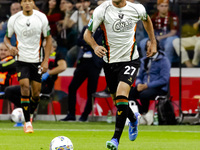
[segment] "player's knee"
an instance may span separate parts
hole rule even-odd
[[[21,93],[24,93],[29,94],[30,90],[30,89],[29,85],[23,84],[20,85],[21,89]]]

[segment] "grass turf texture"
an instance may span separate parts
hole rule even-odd
[[[71,139],[74,146],[74,150],[106,150],[105,143],[112,137],[114,128],[114,123],[110,124],[103,122],[91,122],[87,123],[75,122],[57,122],[37,121],[33,122],[34,130],[34,134],[24,134],[22,127],[13,127],[14,123],[9,121],[0,121],[0,149],[9,150],[27,150],[25,149],[34,150],[48,150],[51,140],[56,137],[61,135],[66,136]],[[196,150],[200,149],[200,126],[139,126],[139,134],[137,138],[134,142],[129,141],[128,136],[128,127],[126,126],[122,135],[119,147],[117,148],[120,150],[184,150]]]

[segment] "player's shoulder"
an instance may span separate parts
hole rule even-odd
[[[18,18],[23,15],[22,11],[20,11],[10,17],[9,20],[13,20],[13,21],[17,19]]]
[[[111,0],[109,0],[102,3],[102,4],[97,7],[97,9],[101,10],[105,10],[106,9],[110,6],[112,6],[112,4]]]
[[[143,5],[139,3],[134,3],[127,1],[127,5],[130,7],[134,8],[134,9],[138,10],[143,9],[141,10],[145,9]]]
[[[40,17],[46,17],[46,15],[44,13],[37,10],[33,10],[34,14],[39,16]]]

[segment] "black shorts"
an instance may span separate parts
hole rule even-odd
[[[112,94],[116,93],[117,87],[120,81],[122,81],[126,83],[131,86],[133,84],[137,74],[138,70],[138,69],[140,66],[140,61],[141,60],[138,59],[134,60],[127,62],[110,63],[104,63],[104,71],[107,84],[107,85],[109,89],[111,94]]]
[[[38,74],[38,66],[42,63],[29,63],[18,61],[16,62],[17,66],[16,70],[17,70],[18,81],[22,79],[27,78],[30,80],[36,81],[41,83],[41,74]]]

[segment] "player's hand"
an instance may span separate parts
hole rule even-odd
[[[15,47],[11,46],[9,49],[11,53],[11,55],[15,56],[18,55],[19,50]]]
[[[38,68],[42,71],[40,72],[43,73],[47,72],[48,68],[48,61],[43,61],[41,64],[40,68]]]
[[[105,55],[106,55],[107,51],[103,46],[96,46],[94,50],[94,52],[97,56],[101,58]]]
[[[148,47],[146,55],[147,57],[151,57],[157,53],[157,45],[155,41],[154,43],[150,43],[152,44]]]

